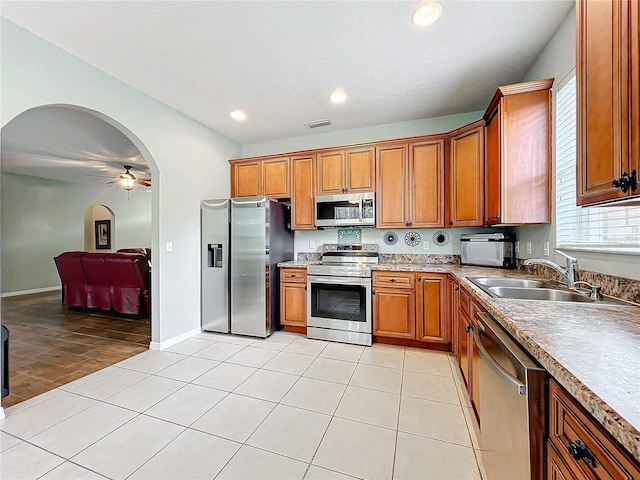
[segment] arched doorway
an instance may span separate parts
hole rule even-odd
[[[111,218],[111,235],[114,240],[113,249],[132,246],[149,247],[157,240],[157,229],[152,226],[152,218],[159,216],[153,210],[152,194],[157,199],[157,193],[148,188],[141,188],[130,193],[114,185],[112,189],[105,186],[115,176],[121,173],[123,165],[134,165],[149,178],[157,177],[157,167],[149,152],[135,135],[116,121],[96,111],[72,105],[46,105],[27,110],[14,118],[2,128],[2,172],[0,176],[5,187],[1,194],[39,192],[32,196],[31,213],[22,219],[20,230],[4,224],[19,217],[19,212],[28,202],[2,201],[3,208],[13,208],[13,215],[1,215],[3,233],[9,232],[10,241],[3,241],[2,250],[11,249],[20,253],[15,266],[8,262],[8,268],[3,268],[3,291],[25,292],[50,289],[57,275],[52,264],[52,257],[64,250],[96,250],[88,248],[85,225],[86,211],[74,216],[80,222],[69,229],[69,217],[78,209],[93,204],[91,193],[101,193],[96,200],[100,203],[112,205],[106,198],[112,195],[121,211],[134,210],[137,200],[148,206],[148,213],[142,220],[148,223],[144,229],[148,235],[144,243],[133,245],[128,241],[136,236],[131,233],[118,243],[115,227],[115,218]],[[140,215],[123,223],[122,233],[139,230]],[[30,284],[31,278],[26,278],[28,272],[37,272],[43,284]],[[16,274],[21,259],[24,273],[20,279]],[[86,177],[88,187],[82,187],[78,177]],[[69,126],[73,126],[73,136],[64,134]],[[43,264],[50,266],[48,275],[43,274]],[[95,231],[90,237],[95,247]],[[37,267],[28,264],[34,256],[33,262]],[[55,213],[50,207],[58,205]],[[152,282],[152,291],[158,283]],[[109,214],[116,216],[112,209]]]

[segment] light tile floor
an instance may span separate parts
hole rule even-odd
[[[377,344],[370,348],[311,340],[296,334],[279,331],[266,340],[204,333],[161,352],[148,351],[5,410],[7,418],[0,422],[0,476],[3,480],[34,479],[138,479],[339,480],[343,479],[480,480],[479,450],[470,407],[464,395],[461,377],[450,354]]]

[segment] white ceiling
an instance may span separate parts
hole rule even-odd
[[[107,184],[113,179],[124,172],[123,165],[132,165],[131,173],[137,178],[150,177],[150,172],[146,163],[135,145],[121,132],[106,122],[92,115],[67,107],[45,106],[25,111],[2,128],[1,146],[2,158],[2,171],[81,184]],[[135,188],[146,189],[137,185]]]
[[[13,22],[242,144],[485,109],[497,85],[519,82],[573,5],[573,0],[495,1],[440,0],[444,10],[439,22],[421,31],[411,26],[410,16],[418,1],[177,1],[2,1],[0,13]],[[350,96],[342,106],[332,105],[327,96],[336,87],[343,87]],[[330,117],[334,125],[309,132],[303,122]],[[238,107],[249,115],[244,124],[233,121],[228,114]]]

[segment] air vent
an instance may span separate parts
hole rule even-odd
[[[303,124],[309,129],[313,129],[322,127],[329,126],[331,125],[331,121],[328,119],[323,119],[321,120],[306,122]]]

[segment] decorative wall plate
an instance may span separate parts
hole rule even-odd
[[[389,231],[384,234],[383,239],[385,244],[390,245],[395,245],[398,241],[398,236],[396,232],[392,231]]]
[[[404,240],[406,245],[411,246],[415,246],[419,245],[421,241],[421,237],[417,232],[413,231],[409,231],[409,232],[405,234]]]
[[[437,231],[433,236],[433,241],[435,245],[440,246],[444,246],[448,244],[450,240],[450,237],[448,233],[444,231]]]

